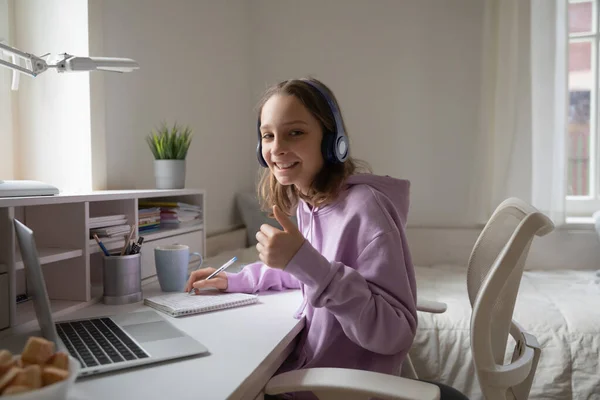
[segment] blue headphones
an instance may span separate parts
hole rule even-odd
[[[318,90],[321,95],[327,102],[334,117],[335,125],[333,132],[323,132],[323,138],[321,147],[323,156],[326,163],[341,163],[345,161],[349,154],[349,142],[344,130],[340,111],[334,102],[327,93],[325,89],[313,81],[303,80],[306,83]],[[259,164],[263,167],[268,167],[268,166],[262,155],[262,143],[260,129],[260,117],[257,124],[258,132],[257,156]]]

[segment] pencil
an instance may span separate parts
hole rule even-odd
[[[110,254],[104,245],[100,240],[96,234],[93,235],[93,236],[96,241],[105,255],[105,256],[109,257],[110,255]]]
[[[122,256],[125,255],[126,250],[130,243],[130,242],[132,239],[135,229],[135,224],[133,224],[131,229],[130,233],[126,238],[125,244],[121,251],[120,255]]]

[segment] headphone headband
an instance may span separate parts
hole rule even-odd
[[[330,163],[341,163],[345,161],[349,154],[349,142],[345,132],[340,110],[335,103],[324,87],[316,82],[309,80],[302,79],[301,81],[309,85],[318,91],[321,97],[325,99],[334,118],[334,130],[332,134],[328,134],[323,131],[322,151],[325,162]],[[260,165],[264,167],[268,166],[262,155],[262,143],[260,131],[260,117],[257,123],[258,134],[257,157]]]

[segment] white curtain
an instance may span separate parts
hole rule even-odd
[[[483,39],[481,124],[478,140],[478,159],[473,172],[472,205],[478,212],[479,222],[485,222],[497,206],[507,197],[516,196],[533,204],[553,219],[558,226],[564,221],[565,199],[565,166],[566,68],[566,0],[485,0],[485,7]],[[559,37],[564,39],[563,47],[558,46]],[[558,19],[561,14],[565,21]]]
[[[533,113],[532,136],[533,149],[532,158],[532,204],[551,218],[556,225],[564,224],[566,216],[566,199],[567,177],[566,171],[567,151],[568,82],[567,78],[568,64],[568,33],[567,0],[532,0],[532,109]]]
[[[526,200],[530,200],[531,150],[531,119],[530,28],[530,1],[520,0],[485,0],[485,10],[483,26],[481,116],[477,147],[479,151],[474,171],[471,197],[473,209],[477,211],[479,222],[485,223],[495,208],[507,197],[516,196]]]

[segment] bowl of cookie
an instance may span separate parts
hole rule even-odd
[[[61,400],[66,399],[67,395],[78,375],[80,368],[79,362],[65,352],[55,351],[54,343],[41,337],[33,336],[28,338],[27,342],[21,354],[13,355],[9,350],[0,350],[0,400],[36,400],[40,399],[49,400]]]

